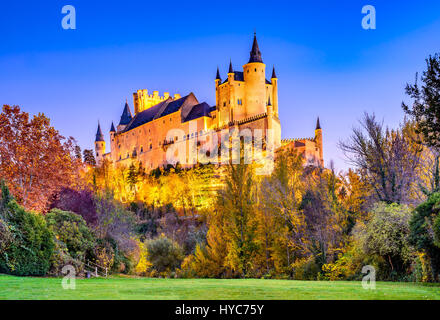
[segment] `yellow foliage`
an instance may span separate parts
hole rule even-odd
[[[145,275],[147,274],[152,265],[147,259],[147,246],[143,243],[139,241],[138,240],[138,244],[140,251],[140,258],[138,264],[136,265],[135,270],[136,274]]]

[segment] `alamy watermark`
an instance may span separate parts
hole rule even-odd
[[[361,25],[362,23],[362,28],[366,30],[375,30],[376,28],[376,8],[372,5],[365,5],[362,9],[362,14],[366,15],[362,19]]]
[[[362,274],[366,274],[362,279],[362,285],[363,289],[368,290],[375,290],[376,288],[376,271],[374,267],[370,265],[363,266],[362,273]]]
[[[76,288],[76,272],[75,268],[71,265],[65,265],[62,269],[62,274],[67,274],[63,277],[62,282],[61,284],[64,290],[75,290]]]
[[[189,124],[189,134],[186,134],[184,130],[175,128],[168,131],[165,142],[167,146],[166,155],[167,164],[175,165],[178,163],[182,165],[194,165],[198,163],[205,164],[238,164],[242,163],[247,164],[256,164],[256,175],[270,175],[274,168],[274,138],[275,130],[271,129],[252,129],[247,128],[239,130],[238,128],[226,129],[220,131],[212,130],[203,130],[198,132],[196,124]]]
[[[64,30],[72,29],[75,30],[76,28],[76,11],[74,6],[70,5],[66,5],[62,7],[61,12],[63,14],[67,14],[62,18],[61,25]]]

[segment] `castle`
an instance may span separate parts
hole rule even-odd
[[[234,71],[230,61],[226,80],[222,80],[218,67],[215,82],[216,105],[212,106],[205,102],[200,102],[192,92],[182,97],[176,93],[172,98],[166,91],[162,97],[156,90],[151,94],[145,89],[133,93],[134,114],[132,114],[128,102],[126,102],[118,125],[111,124],[110,135],[110,152],[106,153],[106,143],[99,123],[95,141],[96,160],[99,165],[105,158],[115,165],[129,165],[134,160],[140,161],[147,170],[168,166],[167,151],[170,146],[177,147],[184,151],[186,158],[179,162],[191,166],[199,160],[191,156],[191,150],[200,149],[207,140],[206,135],[211,132],[217,133],[219,140],[222,132],[235,130],[253,132],[260,128],[265,142],[272,138],[274,149],[287,148],[297,150],[304,158],[307,165],[323,166],[323,152],[322,131],[318,117],[314,138],[281,140],[281,127],[279,117],[278,94],[278,79],[273,68],[270,80],[266,79],[266,66],[263,62],[255,34],[249,60],[243,67],[243,71]],[[270,131],[271,137],[267,136]]]

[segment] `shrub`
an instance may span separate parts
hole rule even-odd
[[[73,258],[82,261],[90,259],[95,243],[95,238],[92,232],[88,227],[84,219],[79,215],[72,212],[64,211],[57,209],[52,209],[45,217],[49,229],[54,233],[57,240],[64,243],[68,254]]]
[[[414,253],[409,243],[411,210],[405,205],[378,203],[371,212],[370,219],[364,224],[358,223],[354,230],[354,235],[364,253],[372,259],[376,256],[382,258],[376,261],[384,260],[384,266],[387,271],[382,274],[385,278],[390,279],[399,275],[403,275],[414,258]]]
[[[181,247],[176,243],[169,239],[163,236],[156,239],[146,241],[147,251],[147,255],[148,261],[152,262],[152,268],[160,273],[175,271],[178,267],[179,268],[183,259],[183,251]]]
[[[294,275],[294,279],[297,280],[316,280],[320,271],[320,269],[317,263],[316,262],[314,257],[310,257],[308,258],[299,259],[291,266],[293,267]]]
[[[27,275],[46,275],[49,270],[51,260],[55,246],[52,233],[48,228],[43,217],[26,211],[13,200],[6,205],[2,207],[0,214],[2,220],[1,235],[7,237],[4,239],[10,239],[2,242],[3,246],[8,240],[7,247],[3,248],[0,257],[0,272],[5,273],[22,276]]]
[[[410,235],[409,240],[416,250],[426,254],[426,258],[430,264],[431,275],[429,277],[428,281],[434,281],[439,279],[440,269],[440,250],[439,243],[436,241],[440,235],[440,213],[440,193],[434,193],[429,196],[427,200],[419,205],[414,211],[413,215],[410,222]]]

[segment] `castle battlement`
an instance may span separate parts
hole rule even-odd
[[[136,114],[143,111],[148,109],[157,104],[170,98],[170,92],[164,92],[162,97],[156,89],[152,94],[148,94],[148,89],[140,89],[133,93],[134,110]],[[171,98],[175,100],[181,98],[180,94],[176,93],[176,94]]]

